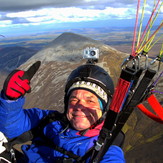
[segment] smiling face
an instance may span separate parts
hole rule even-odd
[[[101,112],[99,101],[97,97],[92,93],[88,91],[80,89],[73,91],[70,96],[68,106],[67,117],[71,124],[75,129],[80,131],[88,128],[96,122],[102,115],[102,110]]]

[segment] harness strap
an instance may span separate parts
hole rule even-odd
[[[149,69],[145,72],[145,73],[139,84],[136,89],[134,94],[133,94],[131,98],[127,104],[124,108],[122,112],[121,112],[117,121],[117,126],[115,130],[114,131],[113,135],[117,135],[117,133],[121,130],[131,114],[136,106],[138,105],[144,96],[144,93],[148,87],[148,86],[156,73],[156,72]]]
[[[104,154],[108,148],[112,143],[117,135],[121,130],[124,125],[128,119],[133,110],[140,102],[144,97],[144,93],[145,93],[152,79],[156,73],[157,72],[150,69],[147,69],[143,77],[139,83],[135,91],[123,105],[122,111],[119,113],[117,118],[119,118],[115,121],[116,123],[116,127],[113,126],[112,130],[107,130],[107,124],[106,126],[106,130],[105,132],[103,127],[102,131],[103,129],[104,133],[105,137],[106,136],[103,143],[101,143],[101,145],[100,150],[96,150],[94,156],[93,158],[92,156],[92,162],[96,163],[100,162],[101,159]],[[134,81],[134,75],[132,79],[132,74],[131,76],[130,81],[131,83],[133,79]],[[108,119],[108,123],[110,123],[109,120],[110,119],[112,119],[111,115]],[[123,77],[127,79],[126,74],[126,75]],[[104,138],[101,133],[100,136],[101,136]],[[110,112],[111,111],[108,111],[108,115]],[[133,74],[135,74],[134,73],[130,73]],[[102,142],[101,139],[100,141]],[[136,73],[138,72],[134,72]],[[113,96],[114,98],[114,95]],[[113,117],[113,114],[112,115]],[[98,144],[98,141],[97,142]]]
[[[38,136],[42,136],[42,139],[46,141],[42,141],[36,140],[33,142],[37,145],[41,145],[48,146],[53,149],[68,156],[70,158],[59,158],[57,161],[57,163],[60,162],[65,162],[67,163],[67,161],[72,162],[75,160],[76,162],[81,163],[85,162],[85,160],[89,158],[91,155],[94,148],[94,146],[89,149],[85,154],[84,156],[79,156],[73,153],[74,152],[67,151],[64,149],[55,145],[55,144],[48,139],[42,134],[41,133],[42,129],[49,123],[60,119],[65,120],[65,119],[62,114],[58,112],[55,112],[45,117],[40,124],[38,128],[32,130],[32,131],[25,132],[25,133],[14,139],[10,139],[9,141],[10,142],[6,144],[6,146],[8,150],[9,151],[14,144],[23,143],[27,141],[32,139],[33,137]],[[114,142],[112,142],[120,147],[123,142],[119,138],[117,142],[117,140]],[[63,125],[64,125],[66,121],[63,121]],[[35,130],[37,129],[37,131]]]
[[[153,93],[152,95],[150,95],[147,99],[147,100],[149,104],[152,108],[156,114],[156,115],[148,110],[143,104],[140,104],[136,106],[140,109],[138,110],[140,110],[146,115],[150,118],[156,121],[156,122],[163,123],[163,108],[160,103],[159,103],[157,99],[154,95]]]
[[[68,151],[61,147],[55,145],[55,144],[45,137],[44,140],[46,141],[42,142],[44,141],[39,141],[39,140],[34,142],[35,145],[38,145],[43,146],[41,145],[45,146],[44,145],[49,147],[59,152],[68,156],[70,157],[68,158],[59,158],[57,161],[57,163],[58,163],[58,160],[63,160],[61,161],[65,160],[66,163],[67,163],[66,160],[68,161],[68,160],[70,161],[71,160],[75,161],[74,160],[78,163],[84,163],[86,160],[87,159],[91,156],[94,149],[94,146],[91,147],[85,154],[86,155],[80,156],[79,156],[70,151]],[[122,132],[120,132],[118,136],[116,138],[112,144],[115,145],[120,146],[120,148],[123,144],[125,137],[124,133]]]
[[[34,144],[36,145],[43,146],[47,146],[54,149],[55,150],[70,157],[71,158],[75,159],[76,160],[80,159],[80,156],[77,155],[72,152],[68,151],[61,147],[57,146],[52,142],[48,139],[46,139],[45,142],[41,141],[35,141]]]
[[[122,108],[122,104],[123,105],[126,98],[128,94],[128,92],[132,84],[132,82],[136,73],[137,72],[133,71],[135,72],[129,71],[129,69],[123,69],[121,73],[120,78],[117,85],[115,92],[113,95],[113,98],[110,105],[109,109],[117,113],[119,113]]]

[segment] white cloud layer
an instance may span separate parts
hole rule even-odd
[[[49,7],[56,8],[75,7],[80,8],[86,8],[90,7],[97,8],[114,7],[123,7],[127,5],[132,5],[134,6],[137,2],[137,0],[33,0],[29,1],[17,0],[1,0],[0,11],[14,11],[31,10],[41,8],[45,8]]]
[[[22,18],[27,21],[23,23],[25,24],[29,24],[29,23],[33,24],[38,23],[45,23],[52,22],[56,23],[65,22],[79,22],[83,21],[100,20],[104,20],[112,18],[121,19],[126,18],[126,15],[128,15],[127,19],[128,18],[132,18],[134,15],[134,11],[133,9],[123,8],[114,8],[108,7],[102,10],[96,9],[85,9],[73,7],[66,8],[47,8],[36,10],[25,11],[19,12],[13,12],[7,13],[5,18],[8,18],[8,21],[12,22],[10,21],[17,19],[22,19]]]
[[[0,27],[5,27],[25,25],[25,26],[30,25],[48,24],[55,23],[73,22],[96,21],[103,20],[130,19],[134,19],[135,17],[137,2],[137,0],[79,0],[81,1],[73,0],[34,0],[30,1],[14,0],[1,0],[0,11]],[[146,14],[151,14],[153,3],[155,1],[147,1]],[[163,13],[163,6],[160,11]]]

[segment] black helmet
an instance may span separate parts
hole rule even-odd
[[[106,107],[110,100],[114,92],[114,87],[113,82],[111,78],[107,72],[102,68],[96,65],[92,64],[87,64],[80,66],[71,72],[70,76],[68,78],[65,88],[65,95],[64,99],[65,105],[65,112],[67,109],[68,99],[71,91],[75,89],[80,89],[78,88],[89,90],[100,98],[102,102],[104,107],[104,111],[106,111]],[[102,94],[100,97],[98,91],[96,91],[89,86],[87,86],[91,84],[96,90],[102,90]],[[106,96],[107,100],[104,100]],[[101,91],[100,92],[101,95]]]

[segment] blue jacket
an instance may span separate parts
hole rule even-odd
[[[8,138],[14,138],[29,130],[30,130],[38,125],[41,119],[49,114],[55,111],[46,110],[42,110],[37,108],[27,109],[23,109],[23,107],[25,100],[23,97],[15,101],[4,100],[1,96],[0,98],[0,131],[4,133]],[[88,149],[93,145],[95,140],[97,140],[98,134],[89,135],[91,134],[81,136],[78,131],[71,128],[69,128],[64,132],[62,134],[63,128],[60,121],[55,121],[48,124],[44,127],[43,132],[44,136],[50,140],[55,144],[60,147],[64,148],[65,150],[70,151],[79,156],[83,156]],[[63,157],[68,157],[68,156],[59,152],[48,146],[44,145],[35,145],[35,141],[42,138],[36,137],[31,145],[23,145],[22,150],[25,155],[25,162],[32,163],[50,163],[55,162],[56,159]],[[124,163],[125,161],[124,157],[123,152],[119,146],[112,145],[106,153],[101,161],[101,163],[107,162],[112,163]]]

